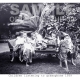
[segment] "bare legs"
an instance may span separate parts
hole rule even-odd
[[[60,58],[60,67],[62,67],[62,60]]]
[[[75,67],[76,65],[74,62],[73,58],[73,54],[71,54],[71,62]]]
[[[61,55],[60,62],[60,67],[62,67],[62,61],[64,61],[65,67],[64,69],[67,71],[69,71],[68,66],[67,56],[66,58],[65,56],[64,58],[63,53],[59,54]],[[76,65],[74,62],[73,58],[73,54],[71,54],[71,62],[75,67]]]
[[[67,71],[69,71],[68,66],[67,59],[65,59],[63,60],[65,64],[65,68],[63,68]],[[62,60],[60,58],[60,67],[62,67]]]
[[[13,62],[14,61],[14,57],[15,53],[16,52],[12,51],[11,50],[10,55],[11,60],[9,61]]]
[[[69,71],[68,66],[67,59],[64,60],[65,66],[65,70],[68,71]]]

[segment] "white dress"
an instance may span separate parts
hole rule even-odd
[[[30,50],[30,51],[32,54],[35,50],[35,41],[30,38],[27,37],[27,39],[25,43],[24,41],[23,48],[23,52],[25,55],[26,50]]]
[[[22,46],[19,46],[24,44],[25,41],[26,43],[26,39],[22,37],[18,36],[20,37],[17,37],[14,44],[13,49],[15,51],[20,47]]]
[[[61,46],[61,50],[64,52],[69,52],[69,50],[72,54],[73,52],[73,44],[71,39],[70,36],[66,35],[68,36],[65,36],[64,40],[61,40],[60,44]]]

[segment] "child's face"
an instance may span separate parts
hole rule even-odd
[[[26,35],[28,34],[24,33],[21,35],[25,38],[28,36]]]
[[[56,36],[54,33],[50,34],[54,37]]]
[[[35,34],[33,32],[31,35],[32,39],[35,39]]]

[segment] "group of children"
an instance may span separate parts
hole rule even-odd
[[[20,53],[19,60],[22,61],[21,58],[22,57],[21,54],[23,54],[23,56],[26,55],[25,59],[28,58],[30,58],[30,62],[32,62],[32,54],[35,54],[35,51],[37,48],[42,49],[43,47],[47,47],[47,43],[50,41],[48,39],[44,39],[38,32],[33,32],[31,33],[31,37],[28,37],[26,32],[22,32],[24,33],[21,33],[21,35],[17,37],[15,41],[15,45],[13,47],[13,51],[15,51],[20,48],[20,51],[22,51],[22,53]],[[67,33],[61,31],[59,35],[57,41],[58,39],[59,44],[58,42],[59,52],[60,66],[62,66],[62,61],[66,62],[65,63],[66,69],[68,71],[67,57],[67,53],[70,53],[71,57],[71,61],[74,66],[75,64],[73,60],[74,48],[74,46],[70,37]],[[54,39],[52,40],[57,40],[55,38],[57,37],[55,35],[51,33],[52,35],[50,36]],[[31,59],[30,57],[31,55]]]

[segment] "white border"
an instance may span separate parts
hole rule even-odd
[[[44,75],[46,74],[41,74],[45,76],[41,76],[41,75],[35,77],[36,74],[33,75],[35,76],[27,76],[27,73],[26,76],[19,74],[21,75],[17,74],[19,75],[15,74],[17,75],[10,75],[12,76],[8,75],[0,75],[0,79],[3,80],[44,80],[42,79],[47,80],[68,80],[66,79],[70,80],[68,79],[73,80],[74,80],[78,79],[76,80],[80,79],[80,75],[76,74],[77,75],[72,75],[68,76],[70,75],[68,74],[61,76],[60,77],[58,73],[57,75],[59,76],[49,77],[51,76],[48,77],[45,75],[50,75],[48,74]],[[55,75],[54,73],[53,75]],[[31,75],[32,75],[32,74],[31,73]],[[60,73],[60,75],[61,75],[61,74]]]
[[[49,80],[61,80],[59,79],[63,80],[66,79],[64,80],[69,79],[67,80],[71,79],[69,80],[73,79],[72,80],[80,79],[80,75],[76,74],[76,75],[69,76],[65,76],[65,75],[64,73],[63,77],[58,76],[60,77],[46,77],[45,74],[43,78],[42,76],[36,77],[24,77],[24,76],[23,74],[20,78],[20,76],[16,76],[16,78],[13,74],[12,78],[10,75],[3,75],[1,74],[0,76],[0,80],[16,80],[14,79],[19,80],[44,80],[42,79]],[[25,1],[21,0],[0,0],[0,3],[80,3],[80,1],[78,0],[73,1],[75,0],[65,0],[67,1],[63,0],[23,0]],[[35,74],[34,73],[34,75],[35,75]],[[61,75],[61,74],[60,73],[60,75]],[[70,75],[71,75],[71,74],[70,73]]]
[[[80,1],[78,0],[0,0],[0,3],[80,3]]]

